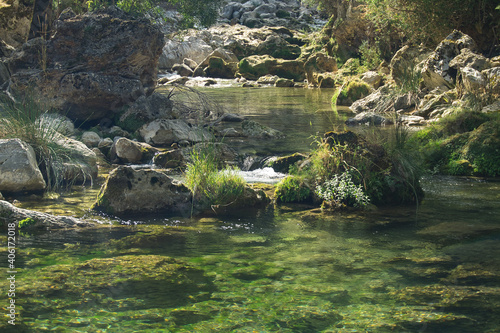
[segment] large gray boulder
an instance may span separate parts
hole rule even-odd
[[[58,169],[64,181],[74,183],[82,183],[91,182],[97,177],[98,171],[96,154],[83,143],[73,139],[60,135],[54,137],[54,142],[61,147],[66,150],[65,158],[55,162],[52,166]]]
[[[131,214],[160,213],[160,212],[177,214],[190,211],[191,193],[187,187],[181,183],[168,176],[160,170],[144,169],[137,170],[128,166],[120,166],[112,171],[99,192],[97,200],[93,205],[92,209],[120,216]]]
[[[35,153],[32,147],[19,139],[10,139],[6,140],[0,140],[0,191],[9,192],[34,191],[45,190],[46,184],[37,163]]]
[[[164,37],[160,30],[146,19],[136,19],[115,7],[77,15],[70,10],[64,10],[55,24],[55,33],[46,41],[40,38],[31,39],[9,58],[8,64],[11,75],[10,89],[17,93],[22,93],[31,87],[33,93],[44,97],[46,103],[66,113],[71,119],[83,121],[111,117],[123,106],[133,102],[142,96],[151,94],[156,85],[158,60],[164,43]]]
[[[142,142],[135,141],[122,137],[115,140],[111,149],[112,154],[111,158],[113,161],[116,156],[121,163],[130,163],[134,164],[141,163],[147,163],[151,161],[154,155],[159,150],[147,144]]]
[[[196,126],[192,126],[183,120],[177,119],[170,120],[162,119],[158,119],[146,124],[139,129],[139,133],[146,143],[153,145],[164,146],[169,146],[175,143],[179,143],[182,141],[186,141],[190,143],[195,143],[207,141],[211,141],[213,139],[213,135],[204,129]]]
[[[440,43],[429,57],[422,63],[422,75],[424,86],[430,90],[440,87],[447,89],[454,88],[457,71],[450,67],[450,62],[456,57],[461,54],[461,50],[466,49],[466,48],[474,52],[477,48],[476,44],[471,37],[459,31],[455,30],[442,41]]]

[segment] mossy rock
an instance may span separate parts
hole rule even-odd
[[[291,166],[293,166],[298,162],[303,160],[307,158],[308,157],[303,154],[297,153],[293,153],[295,154],[284,156],[278,157],[269,161],[269,166],[273,168],[274,171],[284,173],[288,173]]]
[[[97,258],[74,264],[62,264],[45,267],[23,278],[23,282],[16,290],[23,299],[28,300],[36,298],[40,295],[45,295],[51,300],[47,302],[27,302],[24,309],[26,314],[57,310],[66,308],[71,303],[81,308],[92,307],[95,303],[110,297],[114,300],[107,302],[107,311],[121,311],[128,309],[154,308],[156,303],[160,307],[170,306],[174,307],[185,304],[192,298],[203,293],[207,295],[215,289],[211,281],[205,276],[203,271],[192,267],[187,264],[172,258],[158,255],[127,255],[111,258]]]
[[[258,56],[260,55],[254,55],[242,59],[238,65],[238,70],[239,74],[247,79],[256,80],[262,76],[269,74],[273,75],[277,75],[280,77],[297,81],[303,81],[305,77],[304,64],[302,60],[289,60],[277,59],[268,55]]]
[[[363,81],[359,79],[355,79],[350,81],[340,93],[337,99],[337,104],[349,106],[354,102],[369,95],[371,90],[370,85]]]

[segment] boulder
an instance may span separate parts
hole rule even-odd
[[[234,78],[237,67],[237,62],[226,63],[222,58],[216,57],[211,57],[208,62],[208,66],[204,70],[205,74],[209,77],[218,78],[223,78],[230,79]]]
[[[139,133],[146,143],[154,145],[165,146],[169,146],[175,143],[185,140],[190,143],[194,143],[206,141],[210,141],[213,137],[209,132],[202,128],[192,126],[186,122],[178,119],[172,120],[158,119],[146,124],[139,129]]]
[[[275,82],[274,86],[277,87],[294,87],[295,83],[294,80],[282,78],[280,78]]]
[[[174,150],[163,152],[155,155],[153,159],[153,164],[158,167],[167,169],[176,168],[180,168],[184,167],[186,163],[184,155],[182,150],[177,149]]]
[[[46,103],[58,110],[66,112],[68,117],[74,120],[85,121],[110,117],[121,107],[135,101],[141,96],[151,94],[156,85],[158,60],[164,43],[164,37],[160,30],[146,19],[135,19],[115,7],[111,7],[76,16],[69,8],[63,12],[55,24],[55,33],[46,41],[40,38],[31,39],[12,55],[8,60],[9,69],[12,74],[10,88],[17,93],[24,93],[29,86],[35,95],[43,96]]]
[[[361,80],[370,85],[372,88],[377,89],[379,88],[382,82],[382,76],[377,72],[373,71],[369,71],[364,73],[361,77]]]
[[[9,139],[7,140],[0,140],[0,191],[8,192],[37,191],[46,189],[46,184],[38,165],[33,147],[18,139]]]
[[[450,89],[454,87],[457,71],[450,67],[450,62],[461,53],[461,50],[466,48],[472,51],[476,51],[477,47],[473,39],[459,31],[455,30],[442,41],[440,43],[433,52],[422,64],[422,76],[425,87],[430,90],[440,87],[444,87]]]
[[[97,158],[94,152],[81,142],[61,135],[54,138],[54,142],[67,151],[65,160],[60,161],[61,164],[55,166],[60,170],[63,180],[72,183],[86,183],[87,181],[91,181],[96,178],[98,173]]]
[[[93,205],[92,209],[120,216],[125,216],[131,214],[137,214],[158,213],[162,212],[176,214],[189,212],[191,204],[191,193],[188,188],[159,170],[146,169],[136,170],[128,166],[120,166],[112,171],[101,188],[96,201]]]
[[[259,77],[257,80],[257,84],[261,84],[274,85],[275,83],[279,78],[277,75],[273,75],[267,74],[267,75]]]
[[[267,74],[276,75],[283,78],[292,79],[296,81],[303,81],[305,77],[304,68],[303,70],[304,63],[300,60],[290,60],[276,59],[270,56],[264,55],[265,56],[256,55],[247,57],[241,60],[238,65],[238,71],[240,75],[250,80],[255,80]]]
[[[87,131],[82,134],[82,136],[81,141],[88,147],[90,148],[97,147],[100,141],[101,141],[101,137],[96,133],[91,131]]]
[[[147,163],[151,161],[154,155],[158,150],[148,144],[135,141],[125,138],[120,138],[114,142],[111,148],[111,158],[113,161],[115,156],[123,163],[130,163],[134,164],[141,163]]]

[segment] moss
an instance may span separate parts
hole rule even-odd
[[[349,105],[357,100],[365,97],[370,94],[370,87],[367,83],[363,81],[358,79],[353,79],[355,80],[350,81],[340,93],[337,99],[337,103],[341,105]]]
[[[20,221],[18,225],[19,229],[26,229],[30,227],[35,225],[37,222],[38,221],[34,219],[29,217],[29,218],[24,219]]]
[[[300,202],[311,201],[313,193],[310,189],[306,184],[302,178],[294,176],[288,176],[279,182],[276,187],[275,193],[275,197],[277,202],[287,203],[292,202]]]

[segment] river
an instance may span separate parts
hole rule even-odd
[[[361,212],[348,212],[325,215],[318,209],[305,209],[301,206],[274,207],[228,216],[199,218],[151,216],[140,219],[123,220],[91,214],[88,210],[99,188],[77,188],[71,193],[42,200],[22,200],[23,207],[55,213],[82,216],[103,222],[102,226],[85,230],[56,231],[19,235],[16,260],[18,266],[16,278],[17,326],[13,327],[3,320],[0,329],[7,332],[289,332],[500,332],[500,182],[491,180],[436,176],[426,176],[422,181],[426,199],[417,207],[389,207]],[[274,155],[309,150],[316,134],[335,128],[343,128],[342,122],[349,114],[347,109],[332,111],[330,104],[331,90],[259,88],[203,89],[230,112],[239,113],[286,133],[286,139],[230,142],[249,154]],[[8,287],[4,279],[2,290]]]

